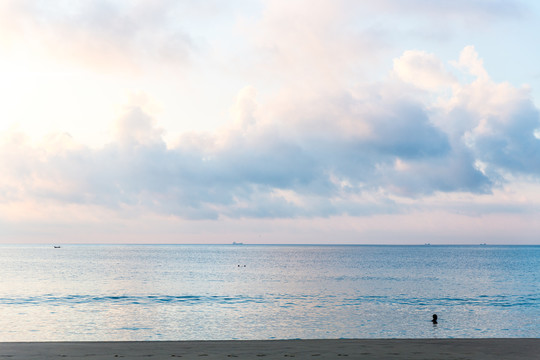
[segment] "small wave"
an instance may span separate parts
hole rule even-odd
[[[117,304],[121,305],[130,304],[140,305],[175,304],[195,305],[207,303],[228,304],[235,304],[251,302],[263,302],[262,298],[257,297],[237,296],[209,296],[187,295],[174,296],[170,295],[143,295],[139,296],[129,295],[117,295],[107,296],[103,295],[99,296],[93,295],[72,295],[58,296],[47,295],[43,296],[22,297],[10,298],[0,298],[0,305],[23,305],[32,306],[43,305],[56,306],[86,304]]]
[[[395,297],[391,296],[363,296],[345,300],[350,305],[359,305],[365,303],[392,304],[412,306],[460,306],[465,305],[470,306],[493,307],[540,307],[537,297],[533,295],[521,296],[513,296],[497,295],[493,296],[483,295],[475,297],[452,297],[430,298],[426,298],[399,296]]]
[[[533,294],[523,295],[480,295],[472,297],[412,297],[402,294],[394,296],[376,295],[370,295],[351,297],[344,297],[332,295],[298,294],[294,295],[282,294],[268,294],[257,296],[233,295],[70,295],[56,296],[47,294],[41,296],[19,297],[8,297],[0,298],[0,305],[39,306],[43,305],[50,306],[71,306],[83,304],[110,305],[137,305],[141,306],[164,305],[177,305],[192,306],[212,304],[223,305],[235,305],[266,304],[284,307],[297,307],[308,306],[321,308],[325,307],[346,306],[360,306],[366,304],[385,304],[421,307],[430,306],[449,306],[508,307],[540,307],[539,297]]]

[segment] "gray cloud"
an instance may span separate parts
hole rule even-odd
[[[540,116],[539,112],[530,101],[524,100],[506,114],[492,115],[487,121],[486,127],[489,127],[485,133],[477,134],[474,138],[474,147],[476,150],[478,158],[495,167],[502,169],[511,173],[517,173],[536,176],[540,175],[540,140],[534,136],[534,132],[540,125]]]
[[[357,111],[341,114],[370,129],[367,133],[348,134],[339,129],[324,136],[308,128],[292,137],[262,126],[262,130],[247,137],[241,129],[226,130],[227,142],[221,142],[218,138],[185,142],[174,148],[167,148],[151,117],[135,106],[126,109],[126,113],[119,120],[117,140],[100,149],[80,147],[58,151],[44,156],[39,148],[20,146],[11,163],[4,163],[4,173],[14,172],[13,177],[22,181],[21,196],[70,203],[92,204],[119,209],[125,206],[189,218],[326,216],[341,214],[365,214],[397,211],[388,194],[416,197],[437,192],[467,191],[484,192],[490,181],[472,165],[474,160],[466,148],[453,146],[445,134],[431,123],[427,112],[420,104],[383,98],[377,103],[371,103],[369,112],[362,110],[363,100],[344,95]],[[323,127],[338,121],[332,117],[315,121]],[[403,169],[396,165],[396,161],[404,161]],[[304,119],[303,124],[309,124],[309,119]],[[375,195],[379,190],[384,195]]]
[[[64,204],[87,204],[118,210],[147,211],[193,219],[256,217],[280,218],[343,215],[364,215],[407,211],[395,198],[417,199],[441,193],[488,194],[513,176],[530,177],[537,180],[540,175],[540,141],[534,134],[540,126],[540,117],[526,90],[491,81],[472,47],[466,47],[459,65],[478,77],[469,84],[458,84],[453,79],[446,86],[455,87],[451,98],[431,100],[442,93],[426,91],[425,83],[431,78],[440,78],[436,71],[446,71],[440,66],[430,68],[428,74],[422,74],[422,67],[402,67],[400,78],[355,88],[309,95],[294,96],[287,92],[264,104],[257,104],[254,88],[243,89],[234,110],[238,120],[229,127],[216,132],[183,134],[174,146],[168,146],[155,119],[136,103],[131,104],[117,120],[114,142],[96,149],[79,145],[65,133],[50,137],[41,146],[33,145],[20,134],[12,133],[0,143],[0,197],[7,202],[27,199]],[[426,58],[438,64],[432,55],[417,52],[414,61]]]

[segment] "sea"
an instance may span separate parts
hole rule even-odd
[[[42,245],[0,245],[0,341],[82,341],[280,339],[357,338],[504,338],[540,336],[540,246],[373,246],[247,245],[63,245],[59,248]],[[438,315],[438,324],[431,323],[433,313]]]

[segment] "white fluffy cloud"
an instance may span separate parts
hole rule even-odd
[[[427,90],[436,90],[442,87],[447,87],[458,82],[445,68],[443,63],[433,54],[429,54],[422,51],[406,51],[401,57],[394,60],[394,71],[397,76],[405,82],[410,83]]]
[[[454,93],[444,101],[421,101],[415,96],[400,92],[409,86],[391,79],[362,89],[346,90],[332,96],[296,99],[279,109],[272,104],[258,104],[254,88],[243,89],[234,108],[238,124],[212,134],[184,134],[175,147],[167,146],[155,121],[144,109],[144,105],[130,104],[117,121],[116,140],[103,148],[93,149],[77,145],[68,137],[56,137],[41,145],[33,145],[24,141],[19,134],[9,134],[3,139],[0,166],[3,174],[2,197],[4,201],[19,201],[26,198],[70,204],[85,204],[110,208],[130,207],[188,218],[247,217],[285,217],[371,214],[400,211],[395,197],[413,199],[440,193],[488,193],[511,176],[539,177],[540,141],[533,134],[539,126],[539,114],[524,90],[489,81],[473,48],[467,47],[461,57],[474,60],[459,61],[471,65],[477,78],[470,83],[457,85],[450,76],[434,83],[451,85]],[[427,77],[416,76],[425,90],[432,89],[432,79],[447,72],[433,55],[408,52],[395,61],[395,72],[402,74],[404,64],[417,63],[418,57],[427,59]],[[265,106],[273,107],[272,112],[265,112]]]

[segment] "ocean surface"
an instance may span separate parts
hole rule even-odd
[[[246,339],[371,338],[540,337],[540,246],[274,246],[252,245],[64,245],[59,249],[48,246],[0,245],[0,341],[18,341]],[[435,312],[439,317],[438,325],[432,325],[431,319]]]

